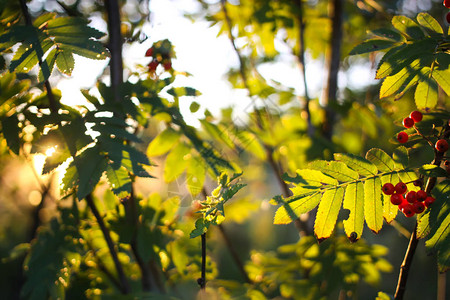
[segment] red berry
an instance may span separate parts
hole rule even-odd
[[[391,183],[385,183],[382,187],[382,192],[386,195],[392,195],[395,191],[394,185]]]
[[[146,57],[150,57],[153,56],[153,47],[152,47],[148,49],[145,54]]]
[[[449,23],[450,25],[450,13],[449,11],[446,15],[446,19],[447,23]]]
[[[399,194],[403,194],[407,191],[407,187],[405,183],[401,182],[398,182],[395,186],[395,192]]]
[[[392,194],[390,200],[392,204],[396,205],[400,205],[402,203],[403,199],[403,197],[399,194]]]
[[[149,69],[150,72],[154,72],[159,64],[160,63],[156,60],[152,60],[148,65]]]
[[[418,111],[415,111],[411,112],[409,117],[416,123],[421,121],[423,117],[422,113]]]
[[[401,196],[402,201],[398,206],[398,208],[401,212],[405,207],[405,206],[410,205],[407,201],[407,200],[402,197]]]
[[[426,192],[422,190],[419,190],[416,194],[417,201],[423,202],[428,196]]]
[[[424,202],[424,203],[426,207],[430,207],[435,201],[435,198],[430,196],[426,198]]]
[[[170,60],[166,62],[164,62],[163,66],[166,71],[168,71],[172,69],[172,65]]]
[[[446,8],[450,8],[450,0],[444,0],[443,3],[443,4]]]
[[[406,204],[402,210],[403,214],[407,217],[409,218],[410,217],[414,216],[415,213],[412,205],[411,204],[407,204],[407,206]]]
[[[446,152],[449,148],[448,142],[444,139],[441,139],[437,141],[435,145],[436,150],[440,152]]]
[[[416,194],[416,192],[414,191],[409,191],[406,195],[406,199],[409,203],[413,203],[417,201]]]
[[[398,133],[397,138],[398,142],[404,144],[402,143],[406,143],[408,140],[408,135],[407,133],[402,131]]]
[[[408,117],[407,117],[405,118],[404,118],[402,123],[405,128],[410,128],[414,126],[414,120],[412,118]]]
[[[421,202],[415,202],[413,205],[413,209],[415,213],[419,214],[423,212],[425,209],[425,205]]]

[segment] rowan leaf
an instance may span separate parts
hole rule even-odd
[[[344,194],[344,189],[341,187],[336,187],[338,188],[326,190],[320,201],[317,213],[315,222],[314,229],[315,234],[319,241],[327,238],[329,238],[334,229],[337,219],[342,202]]]
[[[381,230],[383,223],[383,206],[381,198],[381,181],[379,177],[374,177],[366,180],[364,184],[364,210],[365,218],[367,225],[373,232],[377,233]]]
[[[381,172],[391,172],[395,170],[395,163],[394,161],[387,153],[380,149],[376,148],[371,148],[366,154],[366,159],[373,163],[378,169]]]
[[[307,195],[289,203],[286,203],[282,206],[278,208],[275,214],[274,220],[274,224],[286,224],[290,223],[299,217],[300,215],[308,212],[315,208],[318,205],[322,195],[319,191],[316,191],[311,194]]]
[[[171,182],[181,175],[186,169],[188,164],[188,157],[184,157],[190,153],[191,149],[185,143],[181,142],[172,149],[166,158],[164,170],[164,178],[166,182]]]
[[[419,25],[416,23],[411,19],[405,16],[394,16],[391,21],[392,25],[399,31],[408,37],[416,40],[424,38],[425,36]]]
[[[417,15],[417,20],[420,25],[424,27],[432,33],[435,33],[441,35],[444,33],[442,28],[438,21],[431,16],[430,14],[423,12],[422,12]]]
[[[438,96],[438,86],[435,80],[428,78],[419,82],[414,95],[416,105],[419,110],[429,111],[429,110],[434,108],[437,104]],[[424,68],[425,75],[429,74],[429,68]]]
[[[362,182],[358,181],[349,184],[346,188],[343,203],[343,209],[347,209],[350,211],[347,219],[343,221],[344,229],[347,236],[352,242],[354,242],[360,239],[362,235],[364,224],[364,187]]]
[[[377,168],[373,163],[366,159],[365,158],[348,153],[335,153],[334,156],[335,160],[340,161],[346,164],[347,166],[355,171],[362,176],[366,176],[364,177],[375,175],[379,172]]]
[[[329,161],[319,160],[313,162],[309,164],[309,168],[321,171],[323,173],[331,177],[343,182],[355,180],[359,179],[358,173],[348,168],[345,163],[337,161]]]
[[[397,44],[397,42],[396,41],[381,39],[371,39],[373,40],[368,40],[356,46],[350,51],[349,55],[355,55],[359,54],[368,53],[385,49],[390,48]]]
[[[166,153],[171,149],[172,149],[175,144],[181,136],[179,132],[169,127],[168,127],[152,140],[147,149],[147,155],[150,157],[162,155]]]

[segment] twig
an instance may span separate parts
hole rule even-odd
[[[328,57],[327,55],[328,75],[327,84],[323,94],[323,104],[325,107],[325,117],[322,130],[324,137],[331,139],[333,132],[333,126],[335,119],[334,105],[337,103],[338,77],[343,31],[343,0],[332,0],[330,3],[330,8],[332,15],[332,28],[330,46],[331,47]]]
[[[241,54],[235,43],[234,37],[232,33],[232,23],[227,10],[226,5],[226,0],[221,0],[221,7],[224,14],[225,18],[228,28],[228,35],[233,47],[233,48],[237,55],[240,63],[240,75],[243,82],[244,86],[248,91],[251,98],[252,94],[247,79],[244,62]],[[286,183],[282,180],[281,175],[282,174],[280,169],[275,162],[273,158],[273,151],[271,147],[263,142],[263,145],[266,151],[266,156],[269,163],[275,175],[285,197],[289,196],[290,192],[288,187]],[[300,236],[308,235],[308,228],[307,224],[298,218],[294,222],[296,227],[299,232]],[[258,127],[262,130],[262,118],[259,111],[254,107],[257,118],[256,122]]]
[[[119,5],[117,0],[105,0],[105,6],[107,11],[108,21],[109,43],[109,48],[111,53],[110,66],[111,86],[113,90],[116,103],[121,101],[120,92],[120,88],[123,83],[123,70],[122,47],[122,38],[120,28],[121,24],[120,13]]]
[[[94,215],[100,228],[107,245],[117,271],[120,283],[120,291],[124,294],[128,294],[130,291],[130,287],[124,272],[122,265],[119,260],[115,247],[108,229],[105,224],[103,219],[100,215],[98,210],[94,203],[92,196],[88,194],[85,199],[90,209]]]
[[[416,230],[417,228],[417,221],[413,232],[407,249],[405,255],[404,259],[401,265],[400,270],[398,281],[394,298],[396,300],[402,300],[406,289],[406,285],[410,268],[412,261],[418,242]],[[437,181],[437,177],[430,177],[427,182],[425,190],[428,194],[430,194]],[[435,150],[435,157],[432,163],[433,165],[440,166],[444,153]],[[450,127],[447,121],[444,132],[447,132]],[[443,137],[448,138],[448,134],[443,134]]]
[[[202,258],[201,265],[201,277],[197,279],[197,281],[202,291],[203,289],[204,291],[206,284],[206,235],[205,233],[201,235],[201,244],[202,250],[201,254]]]
[[[219,223],[218,227],[220,231],[230,253],[240,272],[244,278],[246,282],[251,284],[252,282],[244,268],[244,266],[237,252],[234,248],[225,230],[223,225]]]
[[[312,123],[311,119],[310,108],[309,109],[310,100],[306,76],[305,48],[304,37],[304,32],[305,26],[303,18],[303,0],[298,0],[295,2],[298,7],[298,11],[297,18],[299,25],[299,52],[297,55],[299,62],[299,67],[303,78],[304,94],[305,101],[304,106],[304,110],[307,114],[308,134],[311,137],[314,133],[315,129]]]

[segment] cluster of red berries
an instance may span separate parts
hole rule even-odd
[[[408,117],[404,118],[402,123],[405,128],[409,128],[413,127],[415,123],[417,123],[421,121],[423,117],[422,113],[418,111],[412,111]],[[409,137],[407,133],[403,131],[399,133],[398,132],[397,139],[402,144],[407,142]]]
[[[405,183],[399,181],[395,186],[391,183],[385,183],[382,187],[382,191],[385,195],[389,195],[391,203],[398,206],[399,210],[403,212],[406,217],[412,217],[415,213],[419,214],[423,212],[426,207],[430,207],[435,200],[435,198],[428,195],[425,191],[421,190],[417,191],[407,191],[407,187]],[[418,186],[423,183],[419,180],[414,182],[414,185]]]
[[[156,43],[146,51],[145,56],[148,57],[152,57],[152,59],[148,65],[149,71],[150,73],[154,73],[159,65],[161,64],[166,72],[172,70],[171,53],[171,49],[170,51],[171,46],[170,41],[166,40]]]
[[[443,4],[446,8],[450,8],[450,0],[444,0],[443,3]],[[448,22],[450,25],[450,13],[449,11],[446,15],[447,24]]]

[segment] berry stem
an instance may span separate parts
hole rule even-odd
[[[408,247],[405,254],[404,259],[400,267],[400,271],[397,285],[396,290],[394,297],[395,300],[402,300],[404,295],[405,290],[409,272],[414,254],[417,247],[418,242],[417,235],[417,220],[415,226],[411,236]],[[426,186],[425,190],[429,196],[431,195],[431,191],[435,185],[437,178],[435,177],[429,177]],[[444,155],[444,153],[434,150],[435,157],[432,164],[438,166],[440,165]],[[450,127],[447,121],[445,128],[445,132],[449,132],[449,134],[445,134],[443,138],[447,138],[450,133]]]

